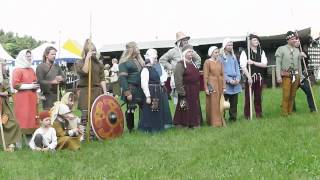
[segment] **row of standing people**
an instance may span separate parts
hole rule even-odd
[[[200,79],[199,70],[201,59],[188,43],[189,37],[178,31],[175,47],[166,53],[157,62],[157,54],[155,50],[151,50],[145,55],[149,63],[144,62],[136,43],[132,42],[127,44],[120,61],[119,70],[119,80],[123,94],[122,98],[127,104],[126,118],[129,131],[134,128],[134,111],[137,104],[142,111],[139,128],[146,131],[155,131],[162,130],[172,125],[171,116],[167,98],[166,89],[163,85],[166,70],[173,71],[172,86],[178,97],[176,111],[173,121],[173,125],[184,127],[198,127],[202,119],[199,97],[199,83]],[[53,47],[49,47],[44,51],[43,63],[37,67],[36,74],[31,67],[32,52],[28,50],[21,51],[16,59],[17,66],[13,73],[12,83],[17,92],[14,97],[14,112],[7,103],[8,94],[4,77],[1,84],[3,88],[2,100],[2,114],[8,114],[9,123],[3,127],[16,130],[8,130],[13,133],[9,139],[15,140],[21,132],[15,129],[20,126],[24,134],[30,134],[38,125],[36,120],[37,106],[37,99],[36,90],[40,87],[45,97],[43,104],[43,109],[51,109],[59,94],[59,84],[63,83],[65,78],[60,67],[54,64],[56,51]],[[223,96],[230,101],[229,120],[234,121],[237,117],[237,107],[238,95],[241,91],[239,65],[233,51],[233,42],[229,39],[224,39],[220,52],[215,46],[209,49],[209,59],[204,62],[204,83],[206,94],[206,107],[207,121],[214,126],[221,126],[223,122],[223,114],[221,113],[218,100]],[[296,89],[300,83],[300,77],[302,73],[300,60],[303,55],[295,46],[298,40],[294,33],[289,31],[286,37],[288,44],[277,49],[276,55],[276,63],[277,81],[283,84],[282,114],[286,116],[291,113]],[[267,66],[267,60],[264,52],[261,48],[259,36],[250,35],[250,57],[247,61],[247,51],[243,51],[240,57],[240,66],[247,78],[245,89],[245,101],[244,116],[249,119],[248,86],[252,86],[254,97],[254,104],[257,117],[262,117],[261,101],[263,80],[261,70]],[[87,111],[87,103],[88,65],[91,58],[93,75],[92,84],[92,93],[91,104],[98,95],[106,92],[106,84],[104,76],[103,66],[96,57],[96,50],[94,46],[92,50],[89,49],[89,40],[87,40],[82,55],[83,59],[77,62],[77,71],[80,76],[79,88],[80,88],[79,108],[82,113],[81,121],[84,126],[86,125]],[[252,71],[250,76],[247,68],[251,64]],[[160,117],[159,121],[153,121],[154,117]],[[9,140],[8,145],[12,147],[13,142]],[[18,124],[11,120],[17,118]],[[161,122],[157,125],[153,124]]]
[[[263,73],[268,63],[265,53],[261,47],[260,38],[256,35],[251,34],[248,38],[249,43],[249,47],[241,53],[239,64],[234,53],[232,40],[228,38],[224,39],[220,50],[216,47],[211,47],[208,52],[209,59],[204,62],[204,86],[206,94],[206,118],[208,123],[214,126],[224,126],[224,113],[220,98],[223,97],[230,102],[229,121],[236,121],[237,115],[238,94],[242,91],[240,67],[245,77],[245,92],[244,115],[246,119],[250,119],[250,112],[249,89],[252,89],[253,103],[255,113],[257,118],[263,117],[262,104],[262,92],[264,81]],[[170,83],[174,93],[177,93],[176,111],[173,120],[173,124],[177,127],[199,127],[202,119],[199,95],[199,84],[200,78],[199,69],[201,60],[199,56],[188,43],[189,37],[178,31],[177,36],[176,46],[163,55],[159,60],[166,70],[174,72],[174,76],[170,76],[174,83]],[[293,103],[296,91],[300,83],[301,69],[301,61],[305,54],[300,52],[297,48],[299,41],[293,32],[289,31],[286,36],[287,44],[278,48],[275,54],[276,62],[277,80],[282,86],[283,91],[282,104],[282,115],[286,116],[292,112]],[[145,78],[146,73],[141,74],[141,84],[143,91],[140,90],[139,77],[140,72],[143,67],[143,59],[139,57],[140,53],[136,43],[132,42],[127,44],[124,54],[129,52],[131,47],[134,51],[129,58],[125,58],[125,61],[120,62],[119,68],[120,84],[123,91],[123,98],[127,103],[126,119],[129,131],[133,130],[133,115],[135,104],[138,104],[141,109],[145,108],[144,103],[150,103],[150,94],[144,90],[147,86]],[[147,121],[154,122],[152,117],[157,116],[153,114],[147,117]],[[139,122],[145,122],[144,115],[142,110],[142,117]],[[148,82],[149,90],[152,86],[152,83]],[[249,65],[252,71],[249,73]],[[283,84],[282,79],[285,81]]]

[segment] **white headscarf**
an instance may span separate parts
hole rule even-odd
[[[182,53],[184,66],[186,68],[187,67],[186,64],[186,56],[185,58],[186,54],[190,51],[193,51],[193,47],[191,45],[187,45],[189,46],[185,49],[184,49]],[[192,64],[196,67],[192,60],[191,59]]]
[[[222,46],[220,50],[220,54],[225,58],[226,58],[225,50],[225,46],[226,47],[228,43],[233,42],[233,40],[229,38],[225,38],[223,41]],[[232,55],[235,60],[236,58],[235,54],[232,48],[231,52],[231,56]]]
[[[61,102],[65,104],[68,104],[69,102],[69,97],[72,93],[73,92],[68,92],[64,95],[63,96],[61,99]]]
[[[157,58],[157,51],[154,49],[148,49],[144,57],[146,58],[144,59],[149,59],[151,64],[155,63],[154,62]]]
[[[211,46],[208,51],[208,56],[211,57],[214,50],[218,49],[219,48],[215,46]]]
[[[233,42],[230,38],[226,38],[223,40],[222,47],[221,49],[225,49],[225,48],[229,42]]]
[[[23,49],[25,50],[20,51],[17,57],[15,62],[16,66],[16,67],[21,68],[29,68],[31,67],[33,58],[31,58],[31,62],[28,61],[26,57],[27,51],[28,51],[32,52],[31,51],[27,49]]]
[[[52,107],[50,111],[51,113],[51,124],[53,124],[53,123],[59,114],[60,115],[64,115],[70,113],[71,113],[71,111],[69,107],[65,104],[59,101],[55,102],[53,107]]]

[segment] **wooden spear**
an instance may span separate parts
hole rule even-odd
[[[302,60],[303,62],[304,68],[306,75],[306,76],[309,86],[311,92],[312,98],[315,108],[316,112],[318,112],[318,110],[315,100],[313,90],[312,88],[310,79],[308,74],[308,70],[305,62],[305,58],[303,57],[302,56]],[[300,52],[303,52],[302,49],[301,43],[298,33],[297,29],[296,32],[295,30],[296,36],[300,42],[299,47]]]
[[[251,121],[253,116],[252,107],[252,82],[250,85],[248,82],[249,90],[249,99],[250,115],[250,119]],[[248,61],[251,60],[251,53],[250,49],[251,47],[250,43],[251,45],[250,41],[249,34],[248,32],[247,39],[247,51],[248,51],[247,55],[248,55],[247,57]],[[251,77],[251,64],[248,64],[249,77]]]
[[[90,119],[91,111],[91,84],[92,76],[91,72],[92,66],[91,56],[89,60],[88,71],[88,93],[87,116],[86,134],[87,143],[88,142],[90,142],[90,131],[91,123]],[[88,45],[89,50],[88,52],[92,51],[92,34],[91,30],[92,20],[92,16],[90,13],[90,30],[89,47]]]

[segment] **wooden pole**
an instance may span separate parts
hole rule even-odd
[[[5,152],[6,150],[6,145],[4,135],[3,125],[2,118],[2,100],[0,96],[0,128],[2,140],[3,148]]]
[[[0,114],[0,127],[1,131],[2,141],[4,151],[6,151],[6,145],[4,136],[4,132],[3,128],[2,119],[1,120],[2,116]]]
[[[86,134],[86,138],[87,142],[90,142],[90,131],[91,123],[90,119],[91,109],[91,84],[92,76],[91,72],[92,66],[91,56],[89,60],[88,73],[88,93],[87,116]],[[92,17],[90,13],[90,31],[89,46],[89,50],[88,52],[92,51],[92,38],[91,29]]]
[[[271,65],[272,75],[272,88],[275,89],[276,85],[276,69],[275,65]]]
[[[249,104],[250,108],[250,119],[251,121],[253,116],[252,107],[252,82],[250,85],[248,82],[249,88],[249,102],[250,106]],[[247,59],[250,60],[251,60],[251,54],[250,51],[251,53],[250,49],[251,47],[250,43],[251,45],[250,41],[249,34],[248,32],[247,39],[247,47],[248,55]],[[251,77],[251,64],[248,64],[249,77]]]
[[[60,87],[58,83],[57,85],[57,101],[61,100],[60,99]],[[59,81],[59,83],[60,83],[60,82]]]
[[[315,100],[313,90],[312,88],[310,79],[308,74],[308,70],[305,62],[305,58],[303,56],[302,59],[304,67],[306,73],[307,79],[311,93],[313,102],[315,107],[316,112],[318,112],[318,110]],[[297,37],[300,42],[299,48],[300,52],[304,52],[302,50],[301,42],[299,38],[298,32],[296,29],[296,33],[295,31]]]

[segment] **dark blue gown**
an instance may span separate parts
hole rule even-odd
[[[169,125],[172,124],[172,118],[169,106],[168,99],[166,95],[166,91],[161,85],[160,81],[160,77],[155,68],[148,66],[147,66],[149,73],[149,89],[152,102],[155,98],[159,100],[159,110],[157,111],[152,111],[151,106],[151,105],[146,103],[145,98],[142,105],[142,114],[141,119],[139,123],[139,129],[143,131],[150,132],[152,132],[161,131],[165,129],[165,125]]]

